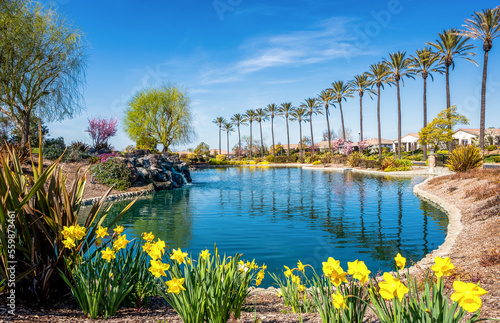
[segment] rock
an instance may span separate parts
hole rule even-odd
[[[159,168],[160,168],[160,164],[158,159],[153,157],[151,157],[150,156],[149,161],[152,167]]]
[[[113,152],[109,149],[107,148],[103,148],[96,151],[97,155],[105,154],[109,154]]]
[[[172,189],[172,182],[168,181],[166,182],[154,182],[152,183],[155,190],[158,191],[163,190],[167,190]]]

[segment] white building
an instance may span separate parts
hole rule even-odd
[[[404,135],[401,139],[402,147],[402,151],[413,151],[422,148],[418,140],[419,140],[419,134],[417,133],[411,133]],[[393,140],[393,150],[396,151],[398,146],[398,139]]]
[[[454,132],[453,136],[453,140],[455,145],[464,145],[477,144],[480,132],[480,128],[460,128]],[[485,129],[485,145],[496,144],[500,144],[500,129],[489,128],[491,129]]]

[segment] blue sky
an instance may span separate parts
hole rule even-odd
[[[207,1],[153,0],[146,1],[130,0],[58,0],[54,5],[85,33],[89,44],[89,60],[85,90],[86,110],[71,120],[49,124],[51,137],[63,136],[68,144],[75,139],[90,142],[86,129],[88,118],[96,116],[122,118],[128,100],[140,89],[172,82],[189,93],[197,136],[191,144],[172,148],[183,150],[204,141],[212,148],[218,148],[218,128],[211,121],[220,115],[228,119],[235,113],[288,101],[298,106],[305,98],[314,97],[337,80],[347,81],[368,70],[369,65],[380,61],[390,53],[401,50],[411,54],[437,38],[437,33],[452,27],[460,27],[473,12],[498,5],[497,1],[429,1],[425,0],[343,1],[295,1],[211,0]],[[468,117],[472,128],[479,128],[480,96],[483,55],[481,42],[473,41],[479,67],[464,60],[457,60],[451,75],[451,99],[461,113]],[[402,133],[418,132],[422,125],[422,78],[407,79],[402,90]],[[499,53],[500,40],[496,40],[490,53],[486,118],[486,127],[500,127],[500,73]],[[388,139],[397,138],[397,108],[395,87],[386,87],[381,96],[382,137]],[[444,76],[436,74],[428,89],[428,121],[446,106]],[[376,101],[364,96],[364,133],[367,138],[377,137]],[[357,97],[343,104],[345,125],[352,130],[353,139],[357,140],[359,128],[359,101]],[[127,138],[120,121],[118,134],[109,141],[115,148],[122,149],[133,142]],[[275,142],[286,143],[286,129],[283,118],[275,120]],[[326,126],[325,116],[314,116],[313,120],[315,141],[321,138]],[[337,133],[340,126],[340,111],[332,108],[330,120],[332,129]],[[291,124],[291,143],[299,142],[298,124]],[[263,125],[265,143],[271,144],[270,121]],[[230,137],[231,147],[238,141],[236,132]],[[241,135],[248,135],[250,129],[244,126]],[[310,135],[308,126],[302,135]],[[223,136],[223,150],[227,144]]]

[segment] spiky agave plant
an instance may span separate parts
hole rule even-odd
[[[446,165],[447,167],[456,172],[464,172],[478,168],[482,167],[483,163],[483,157],[480,148],[476,146],[472,145],[468,145],[459,147],[453,150],[449,157],[448,163]]]
[[[68,275],[70,271],[69,265],[86,252],[95,239],[95,230],[105,219],[108,209],[99,217],[99,212],[103,208],[105,200],[111,189],[97,202],[93,206],[86,217],[78,222],[78,216],[82,203],[86,179],[84,175],[77,172],[75,179],[70,188],[66,187],[66,178],[58,167],[61,156],[44,170],[41,140],[39,146],[38,166],[36,165],[31,154],[31,164],[27,169],[23,169],[18,151],[10,147],[0,153],[0,292],[8,287],[6,278],[10,278],[9,267],[16,266],[15,280],[17,289],[21,295],[29,295],[41,303],[45,303],[64,294],[61,289],[67,288],[59,274],[59,270]],[[72,250],[65,247],[63,229],[80,223],[85,229],[85,235]],[[113,221],[111,225],[115,224],[132,205],[134,200]]]

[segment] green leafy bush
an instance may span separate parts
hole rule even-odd
[[[500,156],[496,156],[492,157],[493,161],[496,163],[500,163]]]
[[[363,155],[361,152],[357,151],[355,152],[354,152],[347,157],[347,164],[352,167],[357,167],[361,166],[363,159],[364,161]]]
[[[91,147],[82,141],[73,141],[69,147],[69,150],[77,151],[81,152],[85,152]]]
[[[109,186],[113,186],[114,189],[121,190],[126,190],[131,184],[130,180],[131,172],[129,168],[121,161],[114,158],[110,158],[103,162],[90,166],[90,170],[97,180],[103,184]]]
[[[275,161],[275,156],[269,155],[267,156],[266,156],[265,160],[270,163],[274,163]]]
[[[276,156],[274,162],[277,163],[296,163],[298,160],[298,156],[294,155],[289,155],[291,156]]]
[[[479,168],[483,165],[483,157],[480,148],[471,144],[466,146],[462,146],[458,148],[454,149],[449,157],[448,162],[445,166],[456,172],[463,172],[474,169]]]
[[[487,150],[490,151],[498,150],[496,149],[498,148],[497,145],[490,145],[484,148]]]
[[[60,137],[52,139],[48,139],[45,141],[43,149],[45,158],[49,159],[50,160],[55,160],[59,158],[64,152],[66,148],[63,137]]]
[[[216,159],[220,161],[226,161],[226,155],[219,154],[221,155],[216,155]]]
[[[382,167],[378,160],[378,157],[376,160],[368,159],[363,159],[361,165],[363,167],[368,169],[369,168],[374,169]]]
[[[347,160],[347,157],[343,155],[335,155],[331,157],[331,161],[334,164],[346,164]]]
[[[410,160],[402,159],[403,160],[394,159],[394,157],[390,156],[391,157],[387,157],[382,161],[381,168],[384,172],[401,171],[406,171],[410,170],[412,166],[412,162]]]

